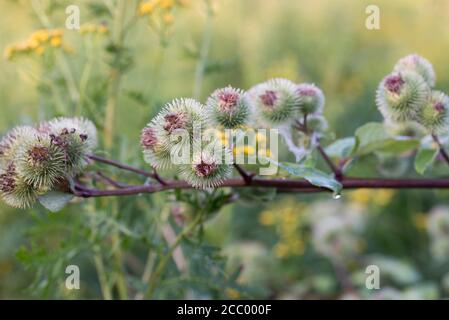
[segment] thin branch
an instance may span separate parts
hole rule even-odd
[[[104,184],[109,185],[113,187],[121,189],[122,188],[126,188],[127,186],[126,184],[116,181],[113,179],[107,176],[100,171],[98,171],[94,174],[94,178],[96,178],[102,181]]]
[[[247,185],[250,185],[253,179],[254,175],[255,174],[249,173],[247,173],[245,169],[239,165],[238,164],[234,164],[234,166],[238,172],[242,177]]]
[[[138,174],[147,177],[152,178],[159,182],[160,184],[165,185],[166,183],[157,173],[155,169],[153,173],[148,172],[144,170],[120,163],[116,161],[103,158],[99,156],[93,155],[89,155],[88,157],[92,160],[112,166],[120,169]]]
[[[433,134],[432,133],[432,137],[435,142],[438,146],[439,147],[439,151],[442,157],[443,157],[447,164],[449,164],[449,156],[444,147],[439,139],[437,135]]]
[[[369,178],[348,178],[341,179],[343,189],[357,189],[362,188],[375,189],[449,189],[449,179],[391,179]],[[108,190],[88,189],[85,187],[76,185],[74,195],[82,198],[117,196],[127,196],[143,194],[149,194],[163,191],[179,189],[195,189],[191,185],[184,181],[173,180],[171,181],[166,181],[166,185],[152,185],[130,186],[126,188],[114,190]],[[249,186],[244,179],[236,178],[227,180],[218,188],[229,187],[239,188],[246,187],[275,188],[281,191],[296,191],[299,193],[322,192],[331,192],[328,189],[312,185],[307,180],[283,179],[264,179],[254,177]]]
[[[323,148],[318,141],[318,143],[316,147],[320,154],[334,174],[336,179],[339,180],[340,180],[343,178],[343,174],[340,168],[336,166],[332,160],[329,157]]]

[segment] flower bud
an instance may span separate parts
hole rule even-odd
[[[61,148],[65,154],[66,166],[66,171],[70,176],[79,173],[87,164],[87,157],[97,145],[97,134],[96,129],[92,122],[86,119],[80,118],[57,118],[42,124],[38,127],[39,132],[45,133],[49,135],[52,145]]]
[[[17,156],[17,168],[26,183],[38,189],[51,189],[57,181],[64,177],[66,169],[66,159],[64,150],[53,143],[52,139],[47,135],[39,134],[30,139],[25,141],[18,151]]]
[[[212,124],[217,124],[226,128],[235,129],[233,128],[238,128],[246,124],[250,115],[250,108],[248,99],[242,90],[232,88],[231,86],[214,91],[207,101],[206,106],[208,117]]]
[[[376,103],[379,110],[385,118],[396,122],[415,121],[417,113],[427,100],[430,94],[430,89],[421,76],[413,72],[402,72],[398,73],[393,73],[385,77],[379,86],[376,95]]]
[[[20,126],[13,129],[4,136],[0,141],[0,165],[8,163],[14,159],[18,148],[26,141],[33,138],[37,133],[33,127],[27,126]]]
[[[25,182],[24,179],[19,176],[16,166],[13,162],[10,162],[5,169],[0,170],[0,195],[3,200],[9,205],[16,208],[25,209],[30,207],[36,202],[38,195],[37,189],[30,185]]]
[[[226,158],[230,157],[230,151],[221,144],[218,141],[213,147],[204,149],[194,155],[193,160],[191,164],[181,165],[179,169],[180,177],[185,180],[191,185],[196,188],[213,188],[222,184],[225,179],[229,178],[232,172],[232,166],[224,162]]]
[[[143,150],[144,156],[145,161],[153,167],[157,169],[167,169],[171,167],[170,154],[170,150],[164,146],[161,142],[161,138],[157,131],[157,128],[151,123],[142,130],[141,137],[141,146]]]
[[[300,101],[299,102],[299,97],[296,91],[296,85],[289,80],[277,78],[279,79],[273,79],[253,87],[249,92],[250,99],[255,112],[261,120],[270,124],[281,124],[290,121],[298,109]]]
[[[309,115],[307,118],[307,126],[308,130],[313,131],[311,132],[321,133],[325,132],[328,128],[328,124],[326,119],[321,115]]]
[[[144,148],[145,160],[155,168],[168,169],[172,166],[170,159],[170,154],[175,153],[187,144],[192,145],[192,141],[194,133],[194,129],[199,131],[206,128],[206,120],[204,116],[204,107],[198,102],[193,99],[176,99],[166,105],[162,111],[149,123],[142,133],[141,140],[142,147]]]
[[[435,85],[436,78],[434,70],[432,64],[426,59],[416,54],[412,54],[407,56],[400,59],[396,64],[394,68],[394,72],[412,71],[417,73],[422,76],[429,86],[432,87]]]
[[[297,92],[299,96],[300,101],[299,106],[299,111],[303,114],[309,114],[313,113],[322,112],[323,106],[324,108],[325,99],[324,95],[321,89],[320,89],[313,84],[304,83],[297,86]]]
[[[431,95],[429,99],[419,111],[417,117],[417,121],[424,127],[429,131],[433,133],[440,133],[448,129],[449,119],[449,99],[447,95],[442,92],[438,91],[432,91]]]

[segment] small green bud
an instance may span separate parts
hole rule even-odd
[[[328,128],[328,124],[326,119],[321,115],[309,115],[307,118],[307,126],[308,130],[313,131],[311,132],[321,133],[325,132]]]
[[[313,84],[304,83],[297,86],[297,92],[300,100],[299,107],[299,111],[303,114],[307,114],[318,113],[322,112],[324,106],[325,100],[324,94],[323,94],[322,90],[317,87]]]
[[[395,122],[414,121],[419,110],[427,100],[430,94],[430,89],[421,76],[414,72],[402,72],[398,73],[393,73],[385,77],[379,86],[376,95],[376,103],[379,110],[385,118]]]
[[[424,127],[429,131],[433,133],[440,133],[443,131],[447,131],[449,123],[449,99],[447,95],[442,92],[438,91],[432,91],[430,98],[428,100],[420,110],[417,116],[417,121]]]
[[[434,70],[432,64],[426,59],[416,54],[412,54],[407,56],[400,59],[396,64],[394,68],[394,72],[412,71],[417,73],[422,76],[429,86],[432,87],[435,85],[436,78]]]
[[[247,124],[250,114],[250,107],[248,99],[242,90],[232,88],[231,86],[214,91],[207,101],[206,106],[208,117],[213,125],[219,125],[223,127],[232,129],[239,128]]]
[[[269,124],[279,125],[291,121],[295,113],[298,109],[300,101],[296,89],[296,85],[292,82],[290,80],[277,78],[258,85],[249,90],[249,95],[253,108],[259,118],[263,121]]]

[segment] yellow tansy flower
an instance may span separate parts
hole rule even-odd
[[[51,46],[56,47],[57,47],[61,46],[62,42],[62,38],[60,37],[53,37],[50,41]]]

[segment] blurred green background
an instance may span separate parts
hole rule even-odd
[[[223,209],[205,228],[207,243],[220,247],[228,266],[243,265],[244,269],[237,282],[239,286],[226,289],[227,297],[324,298],[367,297],[380,293],[364,291],[364,268],[373,260],[385,265],[381,283],[385,297],[441,298],[448,295],[447,259],[435,259],[427,224],[429,210],[448,201],[446,191],[360,191],[344,192],[342,199],[337,202],[328,195],[312,196],[307,195],[283,196],[259,204],[244,201]],[[352,135],[356,128],[369,121],[382,121],[373,98],[378,83],[400,57],[416,52],[432,61],[437,75],[437,88],[443,90],[449,88],[449,28],[449,0],[429,0],[368,1],[360,0],[217,0],[214,4],[211,45],[201,97],[203,102],[214,89],[228,85],[246,89],[271,77],[285,77],[298,82],[313,82],[322,88],[326,96],[325,114],[332,130],[339,138]],[[116,127],[117,159],[143,166],[138,145],[140,130],[164,103],[174,98],[192,96],[197,60],[195,55],[200,45],[205,19],[202,1],[190,0],[185,7],[176,11],[166,47],[162,48],[159,39],[143,18],[137,18],[125,42],[132,60],[120,90]],[[39,209],[24,211],[13,210],[0,203],[0,298],[98,298],[98,288],[89,257],[85,257],[82,248],[77,248],[75,262],[87,266],[82,276],[89,289],[76,293],[54,289],[63,285],[65,275],[62,261],[56,268],[47,252],[33,252],[32,258],[16,253],[20,248],[45,247],[50,251],[62,242],[84,237],[82,232],[75,236],[62,228],[80,223],[86,205],[75,204],[61,213],[49,214]],[[52,116],[47,107],[48,93],[28,73],[39,74],[43,68],[37,57],[19,57],[11,61],[0,59],[0,134],[19,123],[32,123]],[[104,84],[108,76],[107,54],[101,49],[107,46],[107,35],[96,38],[93,50],[89,49],[93,42],[76,30],[65,30],[64,39],[74,50],[66,56],[76,79],[81,79],[84,62],[93,58],[92,80],[87,90],[97,106],[103,104]],[[33,31],[42,28],[30,1],[2,0],[0,4],[0,49],[5,49],[9,44],[25,40]],[[108,20],[90,6],[103,1],[53,1],[52,19],[56,27],[64,28],[65,6],[75,3],[81,7],[81,24],[100,23]],[[345,288],[343,280],[334,275],[341,265],[332,253],[348,249],[351,263],[345,264],[346,273],[357,290]],[[374,3],[380,7],[380,30],[367,30],[365,7]],[[122,219],[130,228],[139,223],[144,211],[135,208]],[[320,223],[342,226],[330,239],[320,239]],[[152,201],[144,216],[158,215],[162,208]],[[136,251],[136,260],[146,259],[136,244],[124,244],[125,248]],[[26,290],[36,277],[40,279],[36,285],[47,290],[36,294],[36,287]],[[46,272],[52,273],[57,285],[44,281]],[[354,232],[354,238],[339,240],[342,232],[347,235]],[[33,268],[40,262],[53,266],[45,269]],[[326,241],[341,246],[324,248]],[[214,295],[197,293],[196,297],[215,297]],[[51,81],[58,81],[57,75],[50,74]],[[366,174],[372,174],[374,169],[366,169]]]

